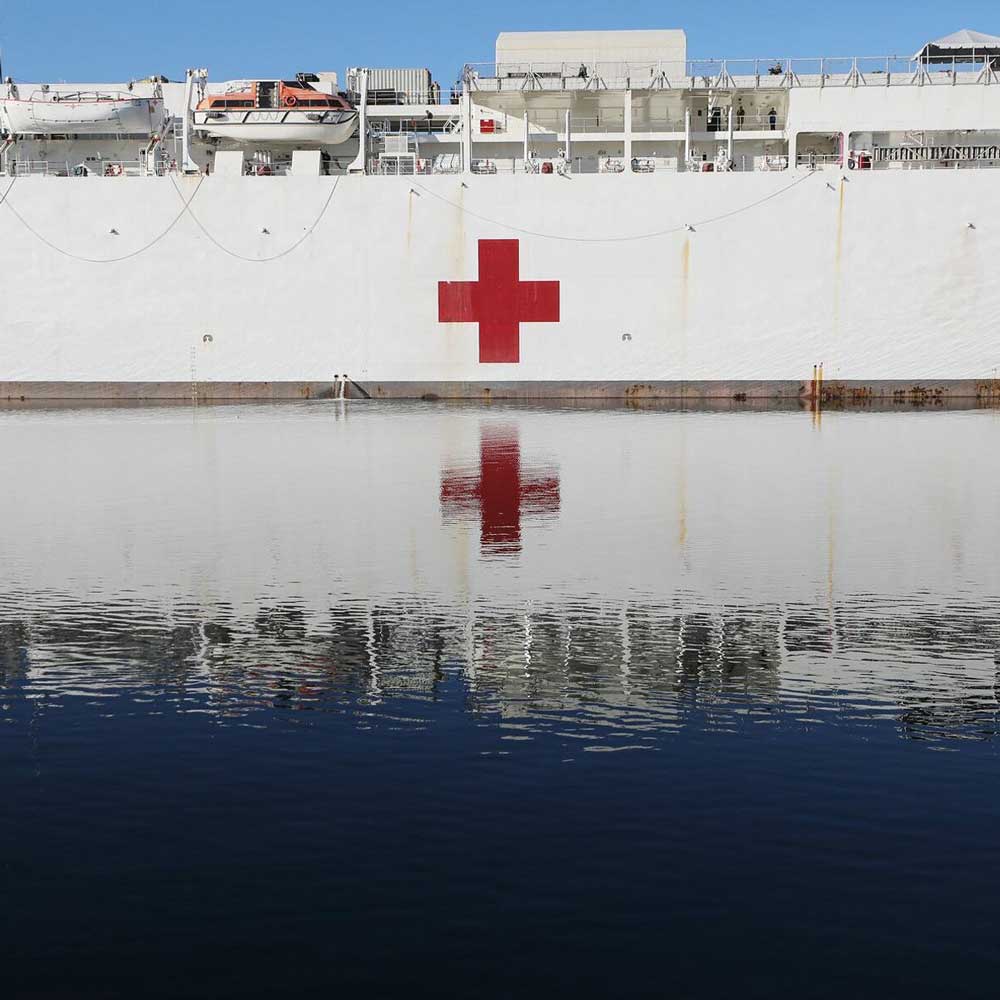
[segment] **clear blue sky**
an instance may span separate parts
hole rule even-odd
[[[692,0],[684,5],[640,0],[614,4],[606,0],[511,0],[504,3],[418,3],[396,0],[338,5],[327,0],[299,0],[291,3],[257,0],[110,3],[103,0],[0,0],[0,41],[4,57],[4,72],[24,81],[116,81],[158,73],[180,80],[186,66],[208,66],[211,79],[288,75],[300,70],[344,70],[347,65],[429,67],[444,86],[451,83],[463,63],[492,60],[495,36],[501,30],[685,28],[690,57],[800,56],[910,54],[926,41],[965,27],[1000,35],[1000,2],[975,0],[946,3],[923,0],[840,0],[808,3],[777,0],[746,2]]]

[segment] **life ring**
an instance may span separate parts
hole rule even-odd
[[[118,163],[107,164],[105,172],[105,176],[120,176],[123,174],[124,170],[122,165]]]
[[[287,107],[291,108],[296,106],[298,102],[296,97],[293,95],[287,95],[284,99],[283,103]]]

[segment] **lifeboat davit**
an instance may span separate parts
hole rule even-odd
[[[343,96],[322,93],[311,86],[309,80],[300,77],[296,82],[278,81],[256,81],[231,84],[223,95],[208,96],[199,102],[194,113],[193,128],[204,135],[231,140],[238,143],[264,144],[337,145],[350,139],[357,125],[358,113]]]
[[[40,89],[26,99],[12,96],[0,100],[3,120],[9,132],[19,135],[87,135],[112,133],[145,136],[160,133],[164,122],[163,100],[159,98],[141,98],[121,93],[83,92],[57,92]]]

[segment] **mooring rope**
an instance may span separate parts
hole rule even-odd
[[[295,250],[311,235],[325,215],[339,186],[342,176],[338,175],[325,202],[316,218],[303,234],[292,245],[276,254],[268,257],[252,257],[241,254],[228,248],[212,235],[190,208],[190,200],[185,204],[185,209],[204,236],[220,251],[236,259],[250,263],[266,263],[274,261],[286,256]],[[171,181],[178,191],[178,195],[182,196],[174,181],[172,176]]]
[[[84,263],[103,264],[119,263],[136,257],[150,250],[172,231],[184,215],[188,214],[199,230],[218,250],[240,261],[251,263],[270,263],[291,254],[314,232],[326,214],[342,179],[338,176],[317,216],[298,239],[285,249],[268,257],[252,257],[233,250],[216,238],[195,214],[191,207],[206,177],[202,174],[193,193],[186,200],[172,175],[170,181],[182,202],[182,208],[163,231],[142,247],[117,257],[97,258],[74,253],[56,244],[33,227],[7,198],[18,178],[14,177],[0,198],[0,205],[5,205],[26,229],[45,246],[70,259]],[[602,244],[631,242],[654,239],[714,224],[752,210],[786,193],[814,175],[809,172],[787,185],[757,200],[719,215],[654,231],[638,234],[603,237],[590,237],[541,232],[517,226],[477,213],[412,179],[411,184],[426,194],[479,221],[513,232],[542,239],[581,243]]]
[[[201,175],[194,191],[189,198],[185,198],[174,178],[170,176],[171,183],[182,202],[182,208],[165,229],[145,245],[120,256],[108,258],[98,258],[75,253],[60,246],[40,232],[7,200],[18,178],[14,177],[0,198],[0,205],[5,205],[25,228],[46,247],[63,256],[76,261],[95,264],[119,263],[136,257],[150,250],[172,231],[185,214],[189,215],[201,233],[220,251],[240,260],[252,263],[267,263],[281,258],[293,252],[312,234],[326,213],[342,178],[337,177],[318,215],[301,236],[290,246],[276,254],[266,257],[251,257],[232,250],[216,238],[195,214],[191,207],[207,175]]]
[[[631,242],[658,238],[686,231],[690,231],[722,221],[758,207],[784,194],[810,178],[814,173],[810,171],[786,186],[746,205],[710,218],[681,224],[668,228],[640,234],[605,237],[593,237],[573,236],[536,231],[512,225],[477,213],[454,201],[428,188],[411,178],[410,183],[415,187],[444,203],[477,220],[517,233],[538,238],[568,242],[600,244]]]
[[[6,198],[16,181],[16,176],[12,181],[0,202],[6,206],[29,232],[50,249],[68,258],[84,263],[101,264],[119,263],[136,257],[149,250],[161,241],[177,224],[183,216],[198,193],[204,180],[202,176],[190,198],[186,200],[183,208],[162,232],[142,247],[120,256],[111,258],[95,258],[73,253],[57,245],[35,229]]]

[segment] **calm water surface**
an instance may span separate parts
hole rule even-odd
[[[997,412],[733,413],[362,404],[259,407],[0,411],[0,918],[4,997],[143,996],[423,995],[990,996],[998,983],[998,655],[1000,651],[1000,416]]]

